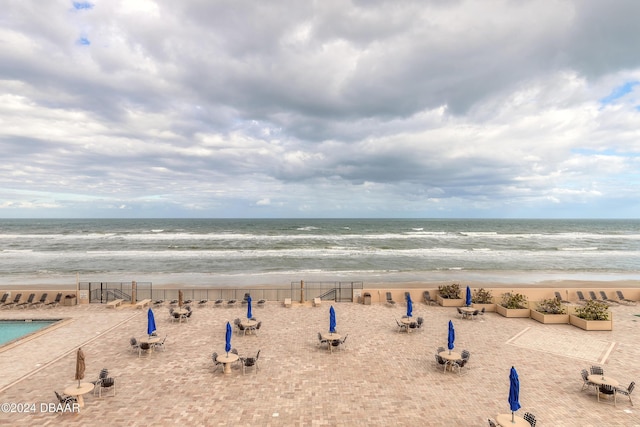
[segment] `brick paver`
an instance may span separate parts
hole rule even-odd
[[[245,314],[244,308],[194,308],[195,313],[189,323],[178,324],[168,321],[168,307],[154,308],[159,335],[168,335],[166,349],[141,358],[129,350],[129,337],[146,335],[146,310],[108,309],[100,305],[61,307],[50,310],[3,310],[1,318],[36,317],[72,318],[72,322],[0,354],[0,402],[36,403],[36,414],[0,414],[1,425],[91,425],[106,423],[113,426],[182,425],[340,426],[373,425],[483,426],[498,413],[508,413],[509,368],[513,365],[519,371],[522,410],[536,414],[539,426],[640,426],[640,413],[621,395],[616,408],[611,403],[598,403],[593,392],[581,392],[580,370],[604,359],[605,373],[625,385],[640,378],[639,317],[640,307],[614,307],[615,324],[612,332],[587,332],[568,325],[542,325],[530,319],[504,318],[491,312],[477,320],[458,320],[454,308],[414,304],[414,316],[425,317],[425,327],[410,334],[398,333],[395,318],[401,318],[404,308],[376,304],[369,306],[347,303],[335,303],[339,333],[348,334],[346,350],[330,352],[317,348],[317,332],[328,329],[329,302],[320,307],[300,306],[285,308],[275,302],[254,310],[254,316],[264,322],[258,336],[233,336],[232,344],[243,356],[254,355],[260,348],[259,371],[245,374],[235,366],[230,375],[214,372],[210,356],[213,351],[223,352],[225,323]],[[81,344],[86,357],[86,380],[96,379],[101,368],[107,367],[116,379],[116,397],[86,396],[86,407],[78,414],[40,412],[40,403],[56,403],[55,394],[74,382],[75,350]],[[467,375],[444,373],[435,364],[433,353],[438,346],[446,346],[448,319],[453,319],[456,329],[456,350],[468,349],[472,354]]]

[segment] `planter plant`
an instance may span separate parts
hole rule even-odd
[[[501,302],[496,307],[496,312],[506,317],[530,317],[530,310],[528,307],[527,297],[522,294],[516,293],[504,293]]]
[[[480,309],[484,308],[485,311],[494,312],[495,310],[495,305],[491,291],[481,288],[473,291],[472,294],[472,303],[474,307]]]
[[[531,318],[542,323],[549,324],[565,324],[569,323],[569,316],[566,311],[566,308],[561,304],[560,300],[553,298],[555,299],[546,299],[538,302],[536,309],[530,311]]]
[[[596,301],[590,300],[583,306],[576,309],[574,314],[570,315],[569,318],[571,324],[585,330],[612,330],[612,326],[613,326],[607,304],[601,301]]]
[[[460,298],[460,286],[457,284],[452,284],[448,285],[443,285],[438,287],[437,301],[439,305],[444,306],[462,306],[464,302],[462,298]]]

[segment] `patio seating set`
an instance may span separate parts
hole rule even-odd
[[[627,388],[619,387],[619,382],[611,377],[605,376],[603,368],[595,365],[590,367],[589,371],[586,369],[582,369],[581,372],[583,383],[581,391],[592,389],[596,392],[596,396],[599,402],[601,396],[609,397],[613,397],[614,406],[617,406],[617,395],[620,394],[628,397],[630,403],[633,406],[631,395],[635,387],[635,381],[631,381]]]
[[[237,366],[241,366],[244,374],[245,374],[247,369],[254,368],[257,374],[258,368],[258,362],[261,350],[258,350],[255,357],[250,356],[248,357],[239,356],[238,350],[234,348],[230,349],[230,353],[238,356],[237,360],[231,364]],[[219,361],[219,356],[217,352],[213,352],[211,357],[214,367],[214,372],[219,368],[224,369],[225,363]]]
[[[442,368],[444,373],[448,369],[452,371],[458,370],[458,374],[462,374],[463,368],[466,368],[465,371],[469,369],[468,364],[470,357],[470,352],[466,349],[461,352],[459,359],[452,360],[448,360],[441,355],[446,351],[444,347],[438,347],[435,354],[436,368]]]
[[[236,318],[233,322],[237,330],[237,335],[243,335],[250,334],[257,335],[258,331],[261,327],[263,321],[259,321],[255,318],[248,319],[248,321],[246,322],[241,321],[240,318]]]
[[[130,348],[132,352],[138,353],[138,358],[143,354],[148,354],[152,352],[157,349],[163,351],[166,349],[165,344],[166,344],[167,334],[162,340],[154,333],[148,339],[144,340],[139,340],[134,337],[130,337]]]
[[[323,348],[321,347],[326,347],[328,350],[333,351],[333,349],[341,349],[341,350],[345,349],[346,342],[348,335],[347,333],[343,338],[338,334],[335,339],[325,336],[320,332],[318,332],[318,347]]]
[[[535,415],[529,412],[525,412],[523,419],[524,419],[523,423],[526,422],[532,427],[535,427],[537,422]],[[488,419],[489,426],[492,427],[497,427],[498,425],[494,420]],[[512,421],[508,421],[509,424]]]

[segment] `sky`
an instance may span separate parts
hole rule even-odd
[[[640,2],[635,0],[433,0],[271,1],[219,0],[4,1],[0,22],[0,218],[391,218],[640,218]]]

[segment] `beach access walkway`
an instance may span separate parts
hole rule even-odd
[[[42,311],[9,310],[2,313],[4,318],[45,317],[71,319],[66,324],[14,347],[0,351],[0,402],[35,403],[35,413],[0,413],[0,424],[13,426],[62,425],[162,426],[179,424],[194,426],[282,426],[301,425],[362,426],[415,425],[442,426],[484,426],[499,413],[508,413],[509,369],[516,366],[520,381],[520,416],[529,411],[537,416],[539,426],[640,426],[640,410],[619,398],[617,406],[597,401],[591,391],[582,391],[581,369],[597,364],[624,386],[640,379],[640,307],[627,306],[613,307],[614,331],[588,332],[569,325],[543,325],[531,319],[505,318],[490,312],[473,322],[457,319],[457,309],[414,303],[414,316],[424,317],[424,326],[410,334],[398,334],[395,319],[401,317],[405,308],[378,303],[371,305],[323,302],[320,307],[294,305],[285,309],[281,303],[269,302],[252,312],[263,323],[259,335],[232,336],[232,344],[242,356],[253,356],[260,350],[260,368],[243,373],[237,365],[228,376],[214,369],[210,354],[224,352],[226,322],[246,315],[246,307],[195,307],[191,322],[180,324],[169,321],[168,306],[153,308],[159,336],[167,335],[166,350],[142,358],[130,351],[129,338],[146,336],[147,311],[133,308],[109,309],[102,305],[82,305]],[[86,365],[85,382],[95,380],[103,367],[117,380],[117,396],[98,397],[88,393],[80,414],[42,412],[40,404],[56,403],[55,393],[74,383],[76,347],[82,346]],[[472,355],[465,375],[450,374],[435,365],[434,354],[437,347],[446,346],[449,319],[455,323],[457,350],[468,349]],[[338,332],[350,338],[344,349],[330,353],[317,345],[317,333],[328,330],[330,305],[335,307]]]

